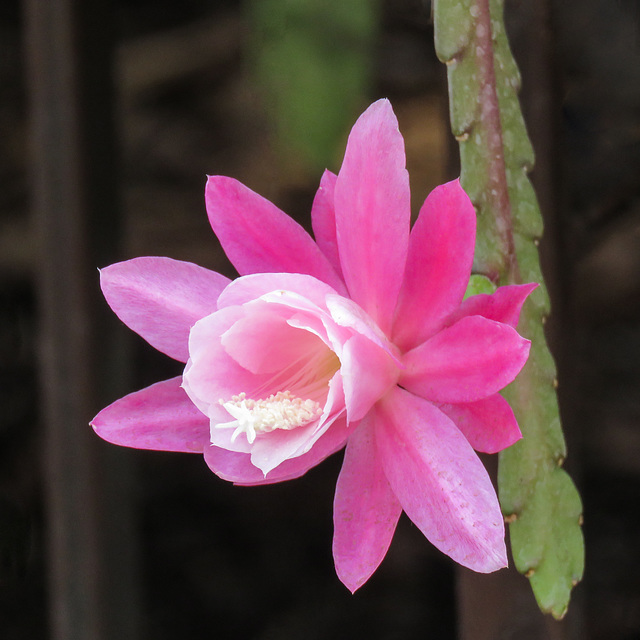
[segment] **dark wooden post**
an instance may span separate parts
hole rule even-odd
[[[111,67],[111,10],[108,0],[24,0],[27,66],[33,154],[31,184],[32,206],[40,244],[38,282],[40,308],[42,417],[48,549],[51,637],[57,640],[122,640],[136,637],[135,557],[127,486],[129,469],[126,457],[109,449],[94,434],[87,423],[107,397],[113,399],[123,350],[114,342],[113,333],[105,323],[109,313],[100,300],[96,267],[105,265],[114,252],[118,229],[113,98]]]

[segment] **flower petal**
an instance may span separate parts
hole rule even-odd
[[[206,185],[205,200],[210,223],[226,254],[241,275],[268,272],[307,273],[331,285],[339,291],[344,291],[343,283],[310,235],[300,225],[270,202],[232,178],[220,176],[210,176]]]
[[[405,355],[404,362],[406,370],[401,372],[399,382],[401,386],[424,398],[441,403],[473,402],[494,394],[512,381],[523,367],[529,354],[530,342],[519,335],[512,327],[478,316],[470,316],[443,330]]]
[[[342,272],[338,249],[334,201],[337,176],[329,170],[325,170],[313,202],[311,214],[312,228],[317,244],[337,273],[342,278]]]
[[[510,446],[520,439],[522,435],[512,410],[507,401],[499,393],[473,403],[449,404],[440,405],[440,409],[451,419],[465,436],[475,450],[486,453],[496,453]]]
[[[190,263],[159,257],[142,257],[108,266],[100,271],[101,286],[106,300],[119,318],[154,347],[169,356],[183,362],[188,359],[188,337],[190,328],[201,318],[215,311],[218,297],[230,280],[219,274]]]
[[[361,334],[354,334],[344,345],[340,354],[341,370],[344,388],[346,409],[348,420],[352,422],[362,419],[374,404],[397,382],[399,370],[395,362],[387,352]]]
[[[291,292],[299,294],[319,307],[325,308],[325,300],[328,295],[336,295],[335,290],[323,282],[311,276],[303,274],[277,273],[261,273],[248,275],[237,279],[230,283],[221,294],[218,301],[218,309],[234,305],[241,305],[271,293]]]
[[[462,302],[460,306],[447,320],[447,325],[452,325],[463,317],[475,315],[483,316],[488,319],[507,324],[513,328],[517,327],[522,306],[529,295],[538,285],[536,282],[522,285],[511,285],[500,287],[492,294],[482,294],[471,296]]]
[[[245,317],[239,320],[221,336],[221,343],[229,355],[240,365],[253,373],[273,373],[287,369],[306,355],[311,359],[311,354],[321,348],[326,350],[324,343],[313,333],[291,326],[287,321],[292,314],[291,310],[274,305],[269,305],[257,300],[258,304],[250,303],[244,306]]]
[[[175,377],[155,384],[121,398],[101,411],[93,420],[91,424],[98,435],[109,442],[123,446],[144,449],[193,453],[202,452],[209,439],[209,419],[197,409],[180,387],[181,377]]]
[[[468,283],[474,255],[476,218],[472,203],[460,185],[458,179],[435,188],[423,205],[411,232],[406,267],[394,323],[393,341],[401,349],[405,351],[423,342],[442,327],[447,316],[461,304]]]
[[[210,409],[222,410],[224,415],[226,411],[220,409],[219,401],[228,399],[243,392],[249,394],[258,387],[267,383],[272,378],[271,374],[254,374],[238,364],[226,351],[222,345],[220,338],[223,333],[244,316],[243,308],[239,307],[227,307],[198,321],[191,331],[189,339],[191,357],[183,373],[183,386],[191,399],[203,412],[212,417]]]
[[[338,371],[330,381],[327,399],[322,416],[318,420],[291,430],[283,430],[277,429],[260,438],[256,438],[251,449],[251,462],[266,475],[287,460],[301,456],[311,451],[319,439],[329,430],[336,421],[344,416],[344,395],[341,376]]]
[[[277,467],[269,472],[266,477],[263,472],[251,463],[249,454],[230,451],[216,447],[206,447],[204,453],[205,460],[212,471],[222,479],[241,485],[258,485],[275,483],[299,477],[321,462],[327,457],[344,446],[348,435],[346,419],[336,421],[318,440],[308,452],[300,456],[286,460]]]
[[[397,120],[388,100],[378,100],[359,117],[350,134],[343,163],[335,185],[335,209],[338,245],[343,275],[351,297],[373,318],[385,333],[389,333],[406,261],[410,221],[410,198],[408,174],[405,168],[404,142],[398,128]]]
[[[507,566],[504,524],[497,496],[486,471],[465,437],[439,409],[428,402],[397,387],[376,406],[378,417],[375,430],[375,439],[385,474],[391,487],[408,516],[432,544],[460,564],[478,572],[487,573]]]
[[[337,483],[334,504],[334,525],[333,554],[338,577],[352,593],[365,583],[382,561],[391,542],[402,508],[390,487],[381,466],[374,442],[373,426],[370,418],[365,418],[349,439],[342,468]]]

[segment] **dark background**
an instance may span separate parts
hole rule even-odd
[[[539,160],[534,175],[546,219],[545,264],[556,312],[549,336],[559,365],[560,395],[569,448],[568,468],[579,484],[585,505],[586,573],[564,627],[542,627],[513,615],[500,638],[640,639],[640,129],[640,4],[635,0],[557,0],[535,3],[513,0],[506,4],[513,45],[524,76],[523,105]],[[385,1],[377,7],[374,29],[360,31],[354,50],[371,52],[361,85],[348,87],[334,140],[322,140],[310,155],[288,136],[272,77],[260,69],[262,44],[270,42],[259,11],[240,1],[190,0],[185,2],[122,0],[108,6],[108,20],[83,34],[113,44],[116,67],[102,82],[105,98],[82,111],[89,123],[103,117],[104,144],[95,145],[83,161],[110,171],[109,209],[87,235],[86,276],[97,292],[95,269],[115,260],[141,255],[168,255],[234,275],[206,222],[202,193],[205,174],[233,175],[307,225],[310,205],[323,165],[337,171],[345,132],[369,101],[390,96],[406,140],[415,211],[431,187],[456,174],[456,151],[448,132],[445,71],[434,55],[429,3],[417,0]],[[92,493],[91,506],[117,542],[104,566],[123,561],[122,578],[110,588],[124,594],[119,609],[124,631],[99,637],[255,639],[270,640],[337,638],[481,638],[463,625],[465,601],[456,598],[457,573],[449,559],[439,555],[404,517],[385,561],[369,583],[353,596],[336,580],[331,557],[332,501],[341,453],[294,482],[262,488],[236,488],[215,478],[199,456],[123,451],[98,441],[90,450],[116,478],[104,500]],[[4,1],[0,11],[0,632],[8,640],[61,638],[51,606],[51,528],[56,508],[51,497],[62,481],[51,472],[50,450],[72,451],[72,442],[56,442],[43,399],[51,380],[41,355],[46,291],[53,267],[47,260],[49,227],[37,211],[39,192],[38,137],[33,128],[34,86],[44,82],[35,70],[27,17],[38,3]],[[80,430],[100,407],[121,395],[181,371],[113,321],[106,329],[119,346],[114,370],[102,374],[112,381],[91,396]],[[107,369],[98,349],[78,356],[89,370]],[[110,317],[110,310],[95,295],[95,317]],[[506,607],[510,594],[488,605],[496,610]],[[66,212],[48,211],[54,222]],[[92,250],[102,237],[108,248]],[[77,637],[94,637],[76,628]]]

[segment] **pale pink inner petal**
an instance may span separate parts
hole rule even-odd
[[[340,278],[309,234],[296,222],[267,200],[232,178],[220,176],[210,176],[206,185],[205,200],[210,223],[226,254],[241,275],[268,272],[306,273],[315,277],[340,291],[344,291],[344,286]]]
[[[469,280],[474,254],[476,219],[474,208],[467,195],[460,186],[459,179],[436,188],[427,198],[411,231],[406,268],[395,316],[393,341],[403,352],[419,345],[441,328],[447,316],[458,307],[462,300]]]
[[[439,407],[456,425],[461,431],[475,450],[486,453],[496,453],[517,442],[522,436],[511,407],[499,393],[476,402],[459,404],[444,404]]]
[[[330,348],[336,352],[351,334],[344,335],[346,332],[339,327],[336,327],[335,324],[325,317],[325,314],[320,315],[312,313],[299,312],[295,314],[287,321],[290,326],[310,332],[317,336]]]
[[[251,462],[266,475],[285,461],[298,456],[305,450],[309,450],[311,441],[318,439],[331,425],[325,422],[324,431],[319,431],[319,419],[315,421],[291,430],[278,429],[256,438],[251,450]]]
[[[467,440],[446,415],[430,403],[397,387],[376,406],[378,417],[375,428],[375,440],[385,474],[392,489],[406,513],[432,544],[460,564],[475,571],[487,573],[507,566],[503,519],[496,494],[486,471]]]
[[[314,305],[319,308],[325,308],[325,299],[327,295],[336,295],[335,289],[314,277],[303,274],[275,273],[261,273],[244,276],[233,281],[227,286],[218,299],[218,308],[244,304],[256,299],[272,294],[283,293],[293,298],[293,294],[296,294],[307,302],[304,309]],[[294,306],[292,302],[288,300],[287,304]]]
[[[470,316],[443,330],[405,355],[404,360],[406,370],[401,372],[399,384],[410,391],[427,399],[442,403],[472,402],[494,394],[512,381],[526,363],[531,343],[519,335],[512,327],[478,316]]]
[[[200,320],[192,329],[189,339],[191,358],[184,372],[185,387],[195,403],[218,404],[220,399],[225,399],[264,383],[271,378],[270,374],[260,376],[252,373],[238,364],[236,360],[229,356],[220,341],[220,336],[244,315],[242,307],[228,307]]]
[[[123,446],[145,449],[184,452],[202,452],[209,439],[209,420],[189,399],[180,385],[180,377],[160,382],[121,398],[101,411],[93,420],[91,424],[98,435],[109,442]]]
[[[334,201],[337,176],[326,169],[321,180],[320,185],[313,202],[311,216],[313,231],[317,244],[334,268],[340,277],[342,277],[342,271],[338,249],[336,226]]]
[[[463,317],[474,315],[479,315],[489,319],[504,323],[516,329],[522,307],[527,297],[539,284],[533,283],[519,285],[509,285],[500,287],[492,294],[480,294],[470,297],[463,301],[459,308],[447,319],[447,325],[452,325]]]
[[[341,362],[341,372],[343,381],[347,414],[349,421],[357,421],[363,418],[372,406],[392,387],[398,382],[399,369],[395,361],[379,346],[360,334],[355,334],[345,344],[340,354]]]
[[[154,347],[169,356],[183,362],[188,359],[188,342],[189,330],[197,320],[215,311],[218,297],[230,279],[194,264],[161,257],[143,257],[110,265],[100,271],[101,286],[106,300],[119,318]]]
[[[334,422],[344,416],[344,399],[341,375],[338,371],[327,385],[325,404],[322,415],[318,420],[291,430],[277,430],[256,439],[251,450],[251,462],[266,474],[280,465],[286,460],[298,457],[309,452],[322,435],[331,429]]]
[[[394,360],[399,368],[403,368],[402,360],[396,347],[391,343],[369,315],[367,315],[361,307],[351,300],[337,295],[328,295],[326,299],[326,304],[332,319],[340,326],[352,329],[388,353],[390,357]]]
[[[338,478],[334,503],[334,525],[333,554],[338,577],[352,593],[365,583],[377,568],[386,554],[403,508],[391,489],[382,468],[374,443],[374,427],[370,418],[365,418],[349,437],[342,469]]]
[[[359,117],[350,134],[343,163],[335,185],[335,209],[337,237],[342,272],[351,297],[368,313],[385,333],[389,334],[406,261],[410,221],[410,198],[408,174],[405,168],[404,142],[398,128],[397,120],[388,100],[378,100]]]
[[[244,305],[245,317],[239,320],[221,336],[221,342],[227,353],[243,367],[254,373],[270,373],[292,367],[294,363],[307,360],[320,349],[326,350],[324,343],[315,335],[307,331],[289,326],[288,321],[292,309],[286,309],[281,306],[270,305],[258,301]]]
[[[266,475],[251,462],[250,455],[231,451],[211,446],[204,449],[205,460],[213,472],[223,479],[241,485],[257,485],[274,483],[300,477],[327,457],[344,446],[348,433],[346,419],[338,420],[319,438],[310,451],[294,458],[289,458]]]

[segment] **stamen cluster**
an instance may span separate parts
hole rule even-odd
[[[236,428],[231,437],[232,443],[242,433],[246,433],[248,442],[253,443],[257,435],[270,432],[278,429],[291,430],[304,425],[319,417],[322,413],[322,408],[320,404],[310,399],[303,399],[296,396],[287,390],[278,392],[265,399],[254,400],[246,397],[245,392],[232,396],[231,401],[220,400],[220,404],[236,419],[226,423],[216,424],[214,428]]]

